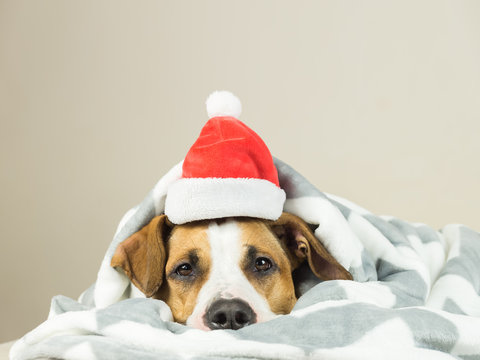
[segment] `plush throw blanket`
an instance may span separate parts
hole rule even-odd
[[[301,296],[292,312],[265,323],[251,325],[236,331],[224,330],[205,332],[172,322],[170,309],[162,301],[145,298],[124,274],[110,267],[110,260],[118,244],[148,223],[151,218],[163,212],[168,185],[181,176],[181,164],[177,165],[161,179],[140,205],[129,211],[121,221],[100,268],[96,283],[82,294],[78,301],[61,296],[53,297],[49,319],[19,340],[10,351],[12,359],[56,358],[61,359],[215,359],[223,358],[248,359],[254,358],[267,359],[480,359],[480,234],[464,226],[450,224],[438,232],[422,224],[409,223],[393,217],[379,217],[344,199],[320,192],[303,177],[285,163],[275,159],[281,186],[287,194],[284,210],[299,216],[309,223],[319,225],[314,234],[341,264],[351,272],[355,281],[328,281],[316,285]]]

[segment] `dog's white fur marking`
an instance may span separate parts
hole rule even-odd
[[[208,306],[215,300],[222,298],[239,298],[247,302],[256,314],[258,322],[270,320],[277,316],[271,310],[266,300],[259,294],[248,280],[240,267],[241,260],[245,250],[242,245],[242,237],[241,231],[236,221],[229,220],[219,225],[215,222],[210,222],[207,232],[211,250],[211,267],[209,277],[199,293],[197,299],[197,303],[191,315],[187,320],[187,325],[202,329],[209,330],[204,323],[203,319]]]

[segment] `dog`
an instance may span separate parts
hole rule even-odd
[[[337,279],[352,280],[351,274],[336,261],[315,237],[311,227],[298,217],[284,212],[279,219],[275,221],[244,217],[197,221],[179,225],[172,224],[165,215],[156,216],[148,224],[121,243],[117,248],[110,265],[122,269],[134,285],[147,296],[164,301],[171,309],[174,321],[204,330],[227,329],[239,329],[251,324],[270,320],[279,315],[290,313],[297,300],[298,294],[294,283],[295,271],[305,266],[311,270],[318,282]]]

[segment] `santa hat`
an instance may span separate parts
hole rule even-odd
[[[209,119],[201,131],[200,135],[187,154],[183,162],[182,177],[171,185],[168,189],[165,206],[165,213],[171,222],[178,224],[199,220],[237,216],[253,217],[271,220],[277,220],[282,213],[285,200],[285,193],[279,186],[278,175],[271,153],[261,138],[252,130],[237,119],[241,112],[241,102],[232,93],[225,91],[211,93],[206,103]]]

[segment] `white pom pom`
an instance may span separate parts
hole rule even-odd
[[[207,99],[206,104],[207,112],[210,119],[217,116],[231,116],[238,119],[241,113],[242,108],[240,100],[233,94],[228,91],[214,91]]]

